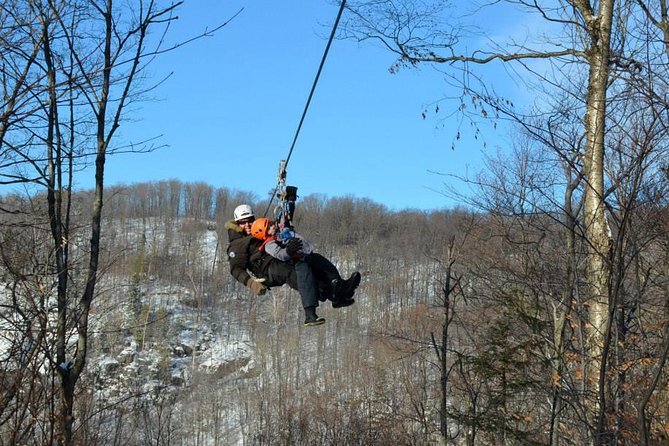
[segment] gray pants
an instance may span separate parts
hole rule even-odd
[[[317,307],[319,303],[319,293],[316,279],[310,265],[304,261],[299,261],[294,264],[278,261],[271,262],[267,269],[266,279],[266,285],[270,287],[286,284],[299,292],[302,302],[303,308],[312,307]]]

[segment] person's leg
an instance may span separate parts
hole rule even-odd
[[[301,261],[295,263],[295,269],[297,280],[297,286],[301,296],[304,309],[310,306],[317,307],[319,302],[318,297],[318,289],[316,281],[312,271],[308,263]]]
[[[337,279],[341,279],[340,273],[334,264],[330,260],[318,253],[311,253],[304,257],[304,261],[310,265],[317,280],[331,282]]]
[[[277,260],[269,263],[266,273],[266,280],[265,285],[269,287],[280,286],[287,284],[293,289],[297,289],[297,280],[295,274],[294,265]]]
[[[305,262],[299,262],[295,264],[283,262],[277,260],[270,263],[267,269],[265,284],[270,287],[286,284],[299,292],[304,310],[305,314],[304,326],[319,325],[325,322],[325,319],[317,316],[316,311],[319,299],[318,286],[310,266]]]
[[[267,271],[267,275],[265,284],[270,287],[286,284],[300,293],[304,307],[313,306],[317,306],[319,301],[321,284],[316,282],[314,275],[312,270],[306,262],[300,262],[294,264],[279,261],[270,263]]]
[[[318,286],[310,265],[304,261],[295,262],[295,269],[298,287],[305,313],[304,326],[319,325],[325,322],[325,319],[318,317],[316,311],[319,301]]]
[[[317,280],[319,297],[319,302],[324,302],[328,300],[332,300],[334,297],[334,289],[331,282],[327,281]]]
[[[321,295],[326,294],[328,299],[332,301],[333,307],[337,308],[351,305],[355,302],[353,298],[356,288],[360,285],[361,276],[359,272],[354,272],[348,279],[344,280],[335,265],[328,259],[317,253],[311,253],[305,257],[305,261],[309,263],[319,283],[319,288]],[[324,285],[329,283],[329,286]]]
[[[313,273],[318,283],[320,301],[324,301],[329,300],[335,302],[335,286],[342,281],[341,277],[337,268],[331,261],[320,254],[316,253],[311,253],[303,259],[311,266]]]

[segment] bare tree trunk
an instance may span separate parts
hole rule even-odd
[[[646,411],[653,395],[657,388],[663,375],[666,364],[669,358],[669,324],[665,324],[663,335],[662,351],[652,374],[652,379],[650,384],[643,394],[637,409],[639,418],[640,446],[650,446],[649,421],[646,416]],[[669,285],[664,285],[665,303],[664,314],[665,320],[669,317]],[[665,260],[664,268],[667,270],[669,265]]]
[[[448,441],[448,418],[447,413],[448,391],[448,367],[447,356],[448,340],[450,320],[450,264],[446,275],[446,282],[443,287],[444,299],[443,312],[444,310],[444,320],[442,328],[442,335],[440,353],[440,381],[441,391],[440,414],[440,429],[443,441]]]
[[[564,205],[567,264],[566,283],[567,290],[564,295],[564,301],[554,304],[554,326],[553,341],[555,348],[555,358],[553,362],[553,368],[555,375],[553,379],[553,389],[550,419],[549,442],[551,446],[559,446],[559,419],[563,404],[562,401],[560,380],[563,372],[565,340],[565,332],[568,318],[571,313],[574,299],[574,292],[577,273],[577,266],[578,260],[576,250],[575,234],[577,223],[572,203],[574,192],[579,183],[579,179],[572,179],[568,183],[565,193]],[[569,171],[565,174],[569,178]]]
[[[662,376],[664,368],[669,357],[669,324],[666,324],[664,332],[664,343],[662,353],[658,360],[654,373],[652,375],[652,380],[650,384],[643,394],[642,399],[637,410],[639,417],[639,424],[641,445],[646,446],[650,445],[649,430],[649,425],[646,416],[646,410],[653,394],[656,390]]]
[[[444,295],[443,308],[443,318],[441,340],[441,344],[438,345],[433,335],[432,339],[432,343],[439,360],[440,368],[440,382],[441,394],[439,418],[440,420],[440,431],[442,439],[446,445],[449,440],[448,415],[448,393],[449,375],[448,360],[449,330],[453,315],[452,301],[451,297],[457,284],[457,279],[455,284],[450,283],[453,278],[452,267],[455,261],[453,257],[454,239],[452,238],[449,244],[445,281],[442,290]]]
[[[587,359],[588,383],[590,387],[589,412],[593,419],[600,419],[604,409],[603,385],[606,360],[603,356],[606,330],[609,322],[609,295],[610,265],[608,260],[610,247],[610,231],[605,213],[604,190],[604,152],[607,88],[609,80],[609,63],[611,32],[614,4],[615,0],[607,0],[599,2],[599,10],[596,16],[585,2],[577,1],[573,2],[579,9],[585,20],[591,43],[588,53],[589,74],[586,98],[585,130],[586,134],[585,163],[585,176],[586,184],[584,202],[584,219],[587,240],[589,244],[587,280],[590,288],[589,317],[587,340],[589,351]],[[603,426],[598,421],[598,428],[595,434],[595,445],[600,444],[603,439],[601,430]]]
[[[88,320],[98,278],[104,186],[104,172],[108,146],[118,127],[121,114],[136,73],[144,46],[144,39],[148,26],[152,23],[154,10],[150,9],[140,19],[137,28],[129,33],[138,35],[131,66],[123,80],[120,98],[110,119],[107,109],[113,80],[111,75],[117,61],[112,47],[113,35],[116,26],[113,15],[114,0],[105,0],[100,4],[96,4],[92,7],[104,20],[104,35],[102,43],[102,79],[99,86],[95,80],[96,73],[87,73],[73,43],[76,31],[66,24],[55,4],[50,11],[69,39],[70,51],[79,68],[88,75],[89,103],[96,117],[95,192],[91,211],[89,252],[85,288],[76,305],[70,308],[67,296],[68,265],[67,260],[67,251],[69,219],[69,203],[63,216],[63,191],[68,191],[67,198],[69,202],[69,183],[65,189],[62,183],[64,175],[72,179],[72,163],[68,164],[70,170],[64,174],[61,151],[57,149],[55,161],[49,157],[53,167],[50,171],[50,178],[57,180],[51,182],[48,197],[52,231],[56,249],[57,270],[59,279],[58,294],[59,317],[57,350],[58,368],[61,378],[61,434],[58,442],[68,446],[73,444],[74,405],[76,385],[85,368],[88,348]],[[68,317],[76,322],[77,344],[74,357],[68,359],[65,355],[67,342],[66,335]],[[55,108],[50,120],[58,130],[56,97],[52,96],[52,104]],[[45,52],[48,56],[49,31],[45,29]],[[57,134],[56,143],[60,144],[60,138]],[[75,314],[69,317],[67,312]]]

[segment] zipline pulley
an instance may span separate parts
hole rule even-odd
[[[286,160],[281,160],[277,177],[277,182],[276,197],[280,203],[275,209],[274,214],[274,218],[278,225],[280,239],[288,239],[294,237],[293,225],[292,221],[295,209],[295,203],[297,199],[297,187],[293,186],[286,186]]]

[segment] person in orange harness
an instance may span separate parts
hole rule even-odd
[[[303,262],[309,265],[319,286],[321,297],[332,301],[333,307],[337,308],[351,305],[355,302],[353,298],[355,291],[360,284],[361,276],[359,272],[353,272],[347,281],[343,279],[335,265],[325,257],[315,251],[314,245],[300,234],[292,230],[281,234],[277,230],[277,225],[268,218],[259,218],[254,221],[251,228],[251,236],[263,242],[261,246],[271,256],[281,261],[298,265]]]

